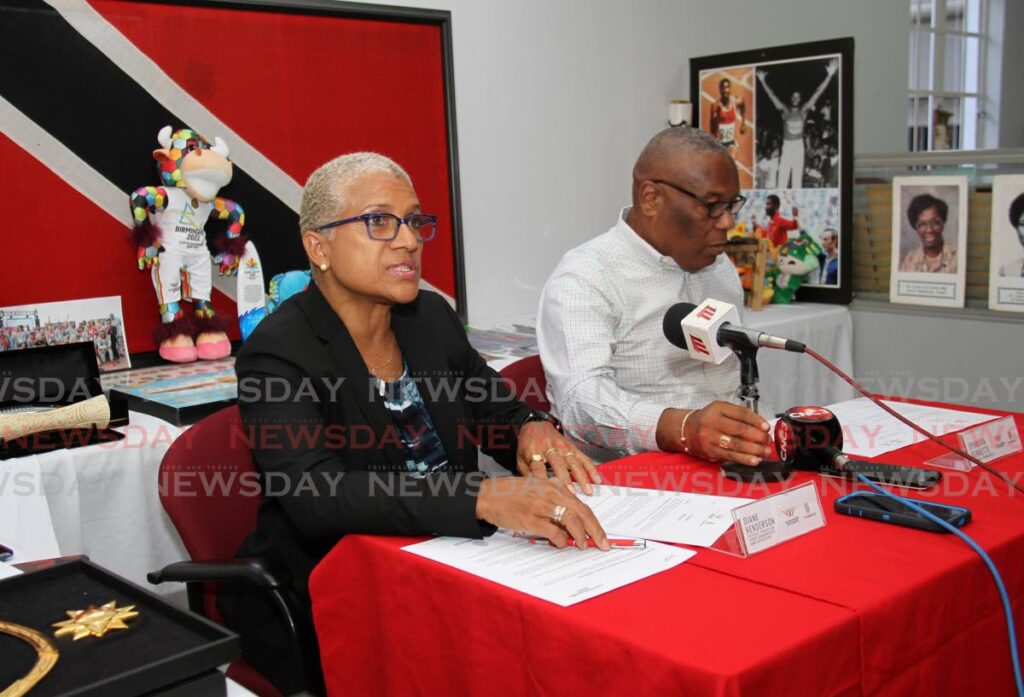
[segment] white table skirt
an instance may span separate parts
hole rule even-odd
[[[120,429],[127,437],[120,441],[25,457],[9,461],[7,467],[22,471],[21,485],[0,487],[0,508],[15,502],[22,513],[6,535],[15,551],[15,562],[55,556],[48,540],[55,538],[60,556],[87,554],[92,561],[129,580],[163,595],[182,597],[182,584],[149,585],[145,574],[172,562],[189,558],[173,525],[162,508],[158,493],[158,473],[161,460],[172,442],[184,429],[147,415],[131,412],[129,425]],[[45,499],[46,506],[25,504],[37,503],[40,496]]]
[[[746,309],[743,320],[749,328],[805,343],[849,375],[853,376],[853,326],[851,314],[847,306],[809,303],[796,303],[788,305],[770,305],[757,313]],[[854,398],[856,394],[853,388],[809,356],[762,348],[757,354],[760,379],[761,413],[767,417],[793,406],[804,405],[827,405]]]
[[[748,328],[803,342],[848,374],[853,375],[853,326],[851,314],[847,306],[811,303],[794,303],[787,305],[772,304],[760,311],[744,310],[743,321]],[[769,417],[792,406],[803,405],[826,405],[856,397],[853,388],[808,356],[762,348],[758,354],[760,379],[761,413]],[[533,332],[536,325],[536,315],[519,315],[498,320],[487,320],[473,325],[478,328],[512,332]],[[507,356],[488,345],[488,364],[498,371],[521,358],[524,353],[517,344],[526,344],[521,339]],[[475,340],[472,330],[469,339]]]

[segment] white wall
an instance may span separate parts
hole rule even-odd
[[[688,21],[684,5],[668,0],[646,0],[637,3],[608,0],[439,0],[432,2],[401,0],[406,5],[452,10],[456,101],[468,301],[471,322],[535,312],[541,288],[563,252],[612,226],[619,208],[628,201],[631,163],[646,140],[665,124],[668,100],[682,94],[688,64],[678,36]]]
[[[920,311],[904,306],[857,302],[853,304],[854,336],[854,357],[857,379],[869,390],[896,396],[965,404],[1024,412],[1024,363],[1021,359],[1019,347],[1024,328],[1021,318],[1003,313],[983,313],[973,317],[965,312]]]
[[[874,151],[901,149],[905,142],[907,10],[898,0],[776,0],[772,2],[681,0],[403,0],[404,4],[452,11],[460,167],[469,314],[472,322],[534,312],[541,287],[563,252],[610,228],[620,207],[628,202],[631,165],[645,141],[665,124],[667,103],[672,98],[689,98],[689,57],[757,47],[854,35],[856,42],[856,77],[855,148]]]

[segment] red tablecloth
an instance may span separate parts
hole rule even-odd
[[[754,488],[721,482],[716,469],[682,456],[653,453],[602,465],[602,474],[613,483],[758,497],[816,479],[828,526],[745,560],[705,549],[683,565],[570,608],[562,608],[400,550],[415,539],[347,535],[315,570],[310,584],[326,679],[331,695],[409,694],[490,695],[723,695],[1014,695],[1004,618],[994,584],[979,558],[956,537],[850,518],[833,512],[832,500],[854,487],[802,472],[786,483]],[[979,470],[966,474],[945,472],[941,491],[909,494],[973,509],[974,521],[964,529],[990,554],[1000,570],[1012,598],[1019,627],[1024,592],[1024,495],[1008,495],[1008,486]],[[918,464],[943,452],[939,445],[925,441],[878,459],[897,464]],[[1024,474],[1024,454],[998,461],[995,466],[1011,474]],[[1024,415],[1015,415],[1020,430],[1024,433]]]

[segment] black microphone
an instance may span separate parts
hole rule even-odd
[[[769,348],[803,353],[806,347],[804,343],[771,335],[724,321],[717,329],[715,336],[720,345],[730,347]],[[682,327],[683,321],[696,310],[697,306],[691,303],[677,303],[668,309],[663,320],[663,334],[672,344],[693,354],[693,349],[688,345]]]
[[[834,413],[824,407],[810,406],[801,406],[788,409],[777,421],[774,432],[775,444],[780,460],[793,469],[818,472],[826,475],[854,478],[861,474],[870,480],[889,485],[920,489],[928,488],[941,480],[941,473],[923,468],[862,461],[851,458],[843,452],[843,436],[840,424]]]

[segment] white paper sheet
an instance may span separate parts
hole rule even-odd
[[[482,540],[448,537],[437,538],[404,547],[405,551],[460,569],[469,573],[565,607],[597,596],[681,564],[694,555],[693,551],[651,542],[643,549],[615,549],[605,552],[596,549],[580,550],[574,548],[558,549],[546,544],[530,544],[528,540],[502,531]]]
[[[22,572],[18,569],[4,562],[0,562],[0,580],[21,574]]]
[[[601,485],[596,487],[593,496],[580,495],[581,499],[592,509],[602,526],[609,535],[621,535],[705,547],[711,546],[733,523],[730,510],[749,502],[753,499],[698,494],[681,492]]]
[[[843,452],[852,456],[871,458],[927,439],[922,435],[903,424],[866,398],[862,398],[836,404],[828,407],[835,414],[843,428]],[[998,416],[884,400],[885,404],[934,435],[943,435],[998,418]]]

